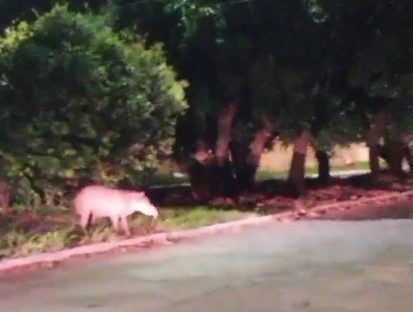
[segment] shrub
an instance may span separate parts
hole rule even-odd
[[[186,106],[184,95],[184,82],[177,80],[174,70],[168,65],[161,45],[156,44],[148,48],[143,39],[124,32],[119,34],[111,28],[108,18],[104,15],[75,13],[68,10],[66,6],[56,6],[49,12],[41,16],[33,23],[22,22],[8,28],[0,39],[0,147],[3,175],[16,183],[18,199],[25,205],[34,205],[54,202],[49,196],[61,196],[64,192],[64,181],[68,178],[97,175],[110,184],[126,179],[133,181],[141,171],[151,167],[159,156],[169,152],[171,139],[174,134],[174,124],[177,116]]]

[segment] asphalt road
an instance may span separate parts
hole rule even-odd
[[[413,221],[386,220],[388,221],[344,222],[312,221],[287,224],[279,224],[258,228],[251,228],[239,233],[212,236],[137,253],[96,260],[89,259],[72,265],[28,275],[2,278],[0,282],[0,311],[10,312],[31,311],[51,311],[70,312],[75,311],[158,312],[216,312],[273,311],[282,312],[410,312],[413,308]]]

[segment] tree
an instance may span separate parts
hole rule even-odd
[[[403,0],[397,1],[372,1],[368,0],[360,1],[346,1],[319,0],[311,2],[318,8],[317,13],[322,16],[331,33],[332,56],[338,70],[334,82],[334,92],[355,108],[352,116],[359,114],[366,128],[366,138],[370,151],[370,167],[373,173],[378,173],[380,169],[378,158],[382,149],[379,142],[388,130],[389,123],[403,123],[406,118],[397,118],[388,110],[406,111],[406,101],[400,100],[406,97],[406,88],[402,88],[403,82],[412,71],[410,41],[413,31],[410,21],[411,2]],[[397,154],[400,154],[400,148],[390,149]],[[396,154],[395,158],[399,158]]]
[[[61,3],[63,2],[60,0],[0,0],[0,33],[11,24],[11,23],[24,20],[29,21],[33,21],[40,15],[52,9],[54,5]],[[68,2],[68,8],[77,10],[86,11],[90,9],[99,9],[107,3],[99,0],[72,0]]]
[[[6,175],[22,184],[27,183],[30,188],[21,187],[22,192],[34,191],[44,201],[48,192],[63,192],[53,187],[54,180],[70,178],[85,175],[89,178],[96,171],[99,177],[111,183],[124,179],[135,181],[143,169],[152,166],[159,155],[168,153],[173,136],[176,118],[186,106],[184,98],[184,82],[178,81],[172,68],[167,64],[161,45],[146,46],[144,40],[127,32],[115,33],[104,15],[73,13],[65,6],[55,6],[51,11],[41,16],[33,23],[22,22],[6,30],[5,36],[0,39],[0,65],[1,69],[0,94],[2,113],[0,117],[2,140],[0,147],[3,165],[8,169]]]
[[[168,54],[181,75],[189,80],[188,97],[191,108],[182,120],[181,129],[196,129],[190,138],[178,138],[175,145],[178,159],[201,159],[213,167],[214,162],[226,164],[220,170],[226,178],[219,179],[211,173],[212,185],[216,186],[218,180],[242,185],[240,189],[247,189],[253,179],[263,147],[272,141],[276,133],[283,142],[296,146],[288,177],[299,194],[305,191],[304,169],[307,149],[311,143],[317,150],[321,180],[328,181],[329,175],[328,155],[334,145],[369,140],[372,170],[376,171],[379,153],[377,145],[387,126],[380,117],[394,98],[402,95],[398,90],[402,64],[409,64],[408,38],[412,31],[406,29],[411,5],[406,1],[345,1],[329,0],[225,1],[211,0],[199,1],[177,0],[157,3],[146,10],[148,18],[138,26],[149,30],[149,35],[168,43]],[[168,21],[168,29],[161,29],[159,21]],[[401,40],[396,36],[400,30],[403,35]],[[195,171],[191,175],[200,176],[199,172]]]

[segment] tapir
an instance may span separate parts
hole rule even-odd
[[[119,221],[121,222],[121,226],[125,234],[130,236],[130,230],[128,224],[127,217],[135,212],[139,212],[147,216],[151,216],[156,220],[158,217],[158,210],[150,201],[144,192],[130,191],[113,188],[97,185],[89,185],[80,190],[74,199],[75,212],[80,216],[80,224],[83,229],[86,229],[91,221],[93,222],[98,218],[109,217],[116,232],[119,230]]]

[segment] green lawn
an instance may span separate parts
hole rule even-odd
[[[259,181],[264,181],[270,179],[283,179],[287,178],[288,174],[288,169],[281,171],[259,170],[256,175],[256,180]],[[368,162],[360,162],[355,164],[355,165],[351,167],[345,166],[333,166],[330,171],[334,171],[357,170],[365,170],[369,169],[369,165]],[[318,171],[318,167],[307,167],[306,170],[306,174],[316,174]]]
[[[172,174],[173,173],[163,172],[164,173],[159,173],[147,180],[147,185],[168,185],[188,183],[189,181],[187,176],[177,177]],[[275,171],[269,170],[258,170],[256,177],[257,181],[262,181],[270,179],[275,179],[279,178],[282,179],[287,177],[288,173],[288,167],[284,170]],[[370,168],[368,162],[357,162],[354,166],[350,167],[346,166],[334,166],[330,169],[333,171],[358,170],[366,170]],[[318,172],[318,167],[316,166],[314,167],[306,167],[306,174],[314,174]]]

